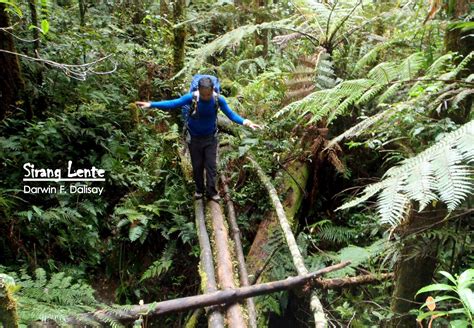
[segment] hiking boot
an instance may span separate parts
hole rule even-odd
[[[203,194],[201,193],[196,192],[194,195],[194,199],[197,200],[201,199],[203,198]]]
[[[208,200],[213,201],[217,203],[219,203],[221,199],[221,198],[217,193],[216,195],[210,196],[208,196]]]

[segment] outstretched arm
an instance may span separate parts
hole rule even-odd
[[[189,93],[179,98],[171,100],[159,101],[144,102],[140,101],[136,102],[137,106],[139,106],[143,108],[158,108],[164,110],[168,110],[184,106],[185,105],[191,104],[192,100],[192,94]]]
[[[221,109],[227,117],[235,123],[250,127],[254,130],[258,128],[258,129],[262,129],[262,126],[258,125],[247,119],[244,119],[236,113],[231,110],[228,105],[224,97],[220,96],[219,96],[218,100]]]

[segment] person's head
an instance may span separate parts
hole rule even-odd
[[[209,77],[204,77],[199,80],[198,85],[199,95],[200,99],[205,100],[203,101],[208,101],[212,98],[214,89],[214,85],[212,81]]]

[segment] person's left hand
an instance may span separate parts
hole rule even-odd
[[[253,130],[259,129],[263,129],[263,126],[261,125],[256,124],[251,121],[247,119],[245,119],[243,123],[243,125],[249,127]]]

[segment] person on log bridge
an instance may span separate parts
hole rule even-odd
[[[168,110],[176,108],[184,107],[185,124],[187,133],[186,140],[188,144],[190,152],[196,189],[194,194],[195,199],[202,199],[205,190],[208,199],[218,202],[221,200],[216,188],[217,166],[217,149],[218,143],[217,130],[217,115],[219,107],[229,119],[238,124],[246,126],[254,130],[258,129],[262,129],[262,126],[254,123],[248,119],[244,119],[230,109],[224,97],[219,94],[218,81],[216,77],[208,75],[196,75],[192,80],[190,92],[177,99],[161,101],[137,101],[135,105],[145,108],[156,108],[164,110]],[[204,187],[204,169],[206,169],[206,190]]]

